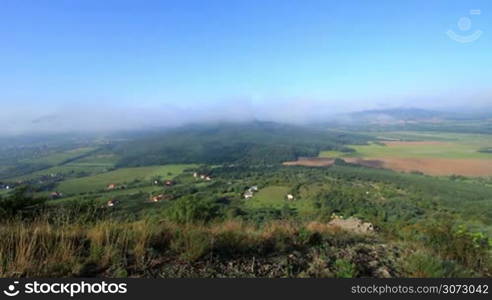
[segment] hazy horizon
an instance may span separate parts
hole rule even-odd
[[[413,1],[409,3],[382,1],[371,3],[360,1],[215,1],[74,1],[7,1],[0,3],[0,62],[1,102],[0,119],[1,135],[79,131],[107,131],[183,125],[191,122],[260,120],[300,124],[323,121],[344,113],[375,109],[384,109],[405,107],[451,111],[491,109],[492,95],[490,81],[492,77],[490,1],[431,1]]]

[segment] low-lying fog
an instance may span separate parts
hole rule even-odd
[[[449,106],[439,105],[431,101],[396,101],[392,104],[388,103],[373,104],[361,102],[357,104],[340,101],[313,101],[297,100],[271,101],[267,103],[255,103],[251,101],[239,100],[224,101],[220,103],[205,103],[190,105],[169,105],[152,106],[96,104],[84,105],[68,105],[50,108],[37,105],[4,106],[0,113],[0,136],[7,136],[23,134],[76,132],[86,132],[142,129],[157,127],[173,127],[191,123],[196,123],[214,121],[240,122],[257,120],[299,124],[334,121],[349,122],[354,121],[348,113],[372,109],[381,109],[419,107],[442,111],[477,111],[486,106],[487,101],[475,101],[473,105],[460,105],[457,101],[451,102]]]

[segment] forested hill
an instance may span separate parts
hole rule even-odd
[[[195,125],[190,125],[175,129],[148,134],[143,137],[136,137],[131,141],[116,145],[113,149],[121,158],[118,166],[137,166],[174,163],[209,163],[213,164],[224,163],[276,163],[295,159],[300,156],[316,156],[320,150],[330,150],[351,151],[344,145],[365,143],[369,138],[362,135],[344,133],[307,127],[266,122],[252,122],[248,123],[223,123]]]

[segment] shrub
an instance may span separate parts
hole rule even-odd
[[[447,261],[443,260],[438,257],[427,252],[422,250],[418,250],[405,258],[404,268],[409,277],[420,278],[431,278],[454,277],[465,277],[468,275],[455,263],[451,261]]]
[[[357,276],[357,270],[356,265],[345,259],[337,259],[334,264],[335,277],[340,278],[353,278]]]
[[[490,273],[491,269],[491,257],[490,252],[492,248],[489,238],[482,233],[478,232],[472,232],[462,225],[455,226],[453,222],[448,220],[432,224],[424,229],[426,234],[424,241],[425,244],[433,249],[444,259],[453,260],[466,267],[482,273]]]
[[[203,222],[209,221],[217,215],[217,209],[213,202],[202,199],[197,199],[194,197],[189,196],[180,199],[175,202],[168,212],[168,218],[172,221],[182,224],[190,223]]]
[[[202,230],[194,228],[188,227],[178,231],[171,241],[171,248],[175,253],[179,254],[179,257],[187,262],[192,262],[200,258],[206,254],[211,248],[211,241],[210,237],[208,233]]]
[[[240,222],[230,221],[226,221],[226,222],[214,225],[211,229],[213,236],[213,251],[223,256],[227,255],[231,256],[239,254],[250,253],[256,253],[260,252],[260,245],[261,241],[258,235],[254,232],[252,228],[245,225]]]
[[[0,198],[0,217],[6,218],[15,216],[21,213],[25,213],[32,207],[43,203],[47,200],[43,198],[36,198],[32,197],[29,193],[28,187],[24,186],[16,189],[11,195],[6,198]]]

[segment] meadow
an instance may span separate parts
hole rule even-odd
[[[40,164],[51,165],[56,165],[61,164],[69,160],[83,156],[97,149],[98,148],[92,147],[82,147],[64,151],[58,152],[48,155],[37,158],[27,159],[20,161],[20,163]]]
[[[313,188],[313,193],[309,194],[304,191],[300,192],[294,191],[293,187],[279,186],[268,186],[263,188],[250,199],[245,201],[245,207],[249,209],[254,209],[258,210],[265,209],[282,210],[286,213],[294,213],[302,215],[306,215],[313,214],[316,210],[313,200],[314,200],[314,193],[319,190]],[[293,194],[294,198],[293,200],[287,199],[287,194]]]
[[[286,197],[289,192],[290,188],[283,186],[266,186],[268,187],[261,188],[258,192],[254,194],[254,197],[248,200],[245,200],[247,207],[256,208],[263,208],[267,207],[272,208],[281,208],[289,202],[293,202],[286,200]]]
[[[91,175],[106,172],[114,167],[117,161],[118,157],[112,154],[99,154],[95,153],[87,156],[79,157],[80,156],[74,157],[72,156],[70,161],[65,163],[57,164],[51,167],[24,175],[11,178],[12,181],[19,181],[34,180],[40,177],[47,176],[77,176],[80,174]]]
[[[125,168],[121,168],[117,170],[91,176],[65,180],[58,185],[58,190],[66,194],[75,194],[98,191],[104,190],[109,184],[116,184],[118,185],[127,184],[136,180],[149,181],[155,177],[159,177],[162,179],[170,179],[182,173],[186,169],[194,167],[196,165],[188,164],[177,164],[175,165],[153,166],[147,167]]]

